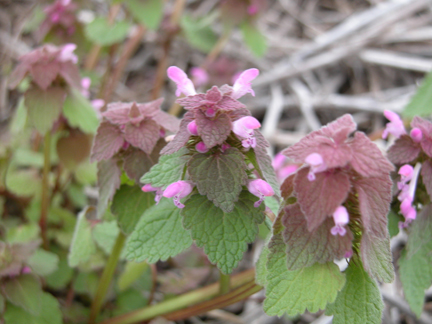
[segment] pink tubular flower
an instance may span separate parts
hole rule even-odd
[[[70,43],[65,45],[61,48],[61,49],[59,57],[59,61],[65,62],[70,61],[75,64],[78,62],[78,57],[74,54],[73,53],[77,47],[77,45],[72,43]]]
[[[198,136],[198,132],[196,122],[194,119],[193,121],[188,124],[187,129],[189,133],[190,134],[196,136]]]
[[[163,193],[163,196],[169,198],[174,198],[173,200],[175,205],[179,208],[184,208],[185,206],[180,201],[180,199],[185,197],[187,196],[192,192],[194,185],[191,181],[178,181],[176,182],[171,184],[167,187]]]
[[[204,142],[200,142],[196,144],[195,149],[200,153],[207,153],[209,150],[205,144]]]
[[[390,122],[391,123],[387,123],[385,130],[383,131],[382,138],[385,139],[387,138],[389,133],[398,138],[402,135],[406,134],[406,131],[403,123],[399,116],[395,113],[391,111],[387,110],[384,111],[384,115]]]
[[[277,177],[280,183],[282,183],[284,179],[294,172],[296,172],[299,167],[297,164],[291,164],[287,162],[289,160],[283,154],[279,153],[273,158],[272,165],[275,171]]]
[[[422,141],[423,137],[422,131],[418,128],[413,128],[410,132],[410,136],[413,140],[414,142],[419,143]]]
[[[401,182],[398,182],[398,186],[401,190],[400,195],[399,193],[398,198],[401,202],[400,209],[401,213],[405,218],[405,222],[398,225],[402,228],[407,227],[416,217],[416,211],[413,204],[418,177],[420,173],[421,165],[420,163],[417,163],[413,169],[410,165],[405,165],[399,169],[399,173],[401,176]],[[409,186],[407,183],[409,180]]]
[[[402,190],[406,183],[409,182],[412,178],[413,174],[413,170],[414,170],[412,166],[408,164],[406,164],[401,167],[398,172],[401,176],[401,181],[397,183],[399,191],[400,190]]]
[[[310,165],[310,170],[308,174],[308,179],[309,181],[313,181],[316,179],[315,174],[326,170],[326,166],[324,161],[322,157],[319,153],[312,153],[306,157],[305,162]]]
[[[235,82],[233,86],[233,91],[231,95],[234,99],[237,99],[243,96],[248,93],[251,93],[253,97],[255,94],[251,86],[251,81],[255,79],[259,74],[259,70],[255,68],[254,68],[243,71],[240,75]]]
[[[335,225],[331,230],[331,234],[335,236],[338,235],[343,236],[346,234],[346,230],[344,226],[348,224],[349,222],[349,216],[347,210],[344,206],[338,206],[333,214],[333,218],[335,223]]]
[[[193,82],[197,88],[204,85],[208,83],[209,79],[208,73],[202,68],[198,67],[194,67],[190,69],[190,74],[192,77]]]
[[[274,191],[270,185],[265,181],[261,179],[258,179],[254,180],[250,180],[248,184],[248,190],[254,195],[260,198],[259,199],[258,201],[254,203],[254,207],[259,207],[260,205],[263,201],[265,196],[272,196],[274,195]]]
[[[154,192],[156,193],[155,200],[156,204],[158,204],[162,196],[163,192],[161,187],[154,187],[150,185],[152,184],[147,184],[143,186],[142,189],[143,192]]]
[[[252,148],[256,147],[256,140],[253,135],[253,130],[259,128],[261,125],[256,118],[250,116],[246,116],[234,121],[233,126],[233,132],[237,135],[241,137],[243,147],[247,148],[252,147]]]
[[[186,96],[195,95],[196,91],[192,81],[190,80],[184,71],[179,68],[175,66],[170,66],[167,70],[168,77],[173,81],[175,82],[177,86],[176,95],[178,98],[181,94],[182,93],[186,95]]]

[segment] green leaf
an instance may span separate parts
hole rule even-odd
[[[268,285],[267,284],[267,277],[268,273],[266,264],[267,262],[268,255],[270,252],[267,246],[264,246],[256,264],[256,280],[257,284],[264,286]]]
[[[93,185],[97,180],[97,163],[90,163],[88,160],[84,162],[79,164],[74,171],[75,178],[77,182],[83,185]]]
[[[235,205],[233,211],[229,213],[224,212],[210,201],[204,196],[197,194],[190,197],[185,203],[182,213],[184,218],[183,223],[186,228],[191,230],[192,237],[199,248],[202,246],[210,261],[215,264],[223,273],[228,274],[237,266],[247,248],[247,244],[253,242],[258,232],[258,225],[264,221],[263,205],[257,208],[253,207],[256,197],[244,190],[240,195],[239,200]]]
[[[210,52],[217,42],[218,38],[211,28],[204,19],[200,20],[196,20],[191,17],[184,15],[181,20],[180,24],[187,40],[191,45],[197,49],[207,53]]]
[[[9,191],[19,196],[32,196],[40,193],[41,189],[41,180],[39,174],[32,169],[16,170],[10,170],[6,173],[6,186]]]
[[[99,120],[94,109],[89,101],[85,98],[82,95],[77,89],[72,89],[66,98],[63,107],[63,113],[66,118],[68,122],[72,127],[76,127],[85,133],[90,134],[95,134],[97,129],[99,125]]]
[[[403,220],[392,210],[390,210],[388,216],[387,215],[388,221],[388,229],[390,237],[391,238],[395,236],[399,233],[399,222]]]
[[[58,269],[49,275],[45,277],[46,282],[49,287],[56,290],[62,290],[68,285],[71,280],[73,276],[74,270],[70,267],[69,267],[66,255],[61,254],[59,257]]]
[[[339,293],[335,302],[327,307],[326,315],[334,315],[333,324],[381,324],[382,312],[384,306],[379,289],[375,281],[371,279],[362,266],[360,260],[356,259],[351,259],[349,266],[345,273],[346,275],[346,284],[340,293]]]
[[[44,167],[43,166],[44,160],[43,153],[41,152],[36,152],[32,150],[24,148],[17,148],[14,153],[13,158],[13,163],[14,163],[18,166],[32,166],[40,168]]]
[[[5,309],[5,305],[6,301],[4,296],[0,294],[0,316],[2,316],[2,313],[3,315]]]
[[[146,210],[155,204],[153,193],[145,193],[137,186],[122,185],[114,196],[111,207],[111,211],[117,218],[120,229],[126,234],[131,234],[140,218]]]
[[[22,96],[19,100],[15,113],[10,124],[10,131],[13,135],[17,135],[22,132],[25,128],[27,121],[27,111],[24,103],[24,99]]]
[[[86,294],[93,298],[96,292],[98,284],[100,280],[99,276],[94,272],[80,272],[76,277],[73,284],[73,287],[76,292],[80,294]]]
[[[91,223],[87,220],[86,215],[91,209],[89,206],[79,213],[68,257],[68,262],[70,267],[74,267],[89,260],[90,256],[96,252],[96,246],[91,234]]]
[[[32,275],[20,275],[22,276],[12,277],[8,280],[3,283],[3,291],[8,301],[15,305],[20,307],[24,309],[30,313],[34,315],[39,315],[41,310],[41,297],[43,293],[40,282],[37,278]]]
[[[124,21],[116,21],[112,24],[109,23],[107,18],[101,17],[97,17],[92,22],[85,26],[85,32],[87,37],[93,42],[99,45],[104,46],[108,46],[123,41],[126,37],[131,26],[128,22]]]
[[[144,297],[143,293],[135,289],[131,288],[121,293],[117,297],[117,306],[114,311],[114,315],[117,316],[126,313],[131,312],[140,308],[142,308],[148,304],[148,298]]]
[[[139,22],[143,24],[148,28],[152,30],[158,29],[160,23],[163,16],[163,11],[164,1],[160,0],[127,0],[123,3],[125,3],[133,17]]]
[[[416,219],[409,228],[409,232],[407,246],[407,250],[408,258],[410,258],[415,254],[421,249],[428,246],[431,247],[432,241],[432,204],[430,203],[422,208],[421,212],[417,215]]]
[[[332,302],[336,299],[337,293],[345,285],[345,279],[344,275],[340,273],[339,268],[331,262],[322,264],[316,263],[310,267],[300,269],[293,271],[288,271],[287,267],[286,246],[283,241],[282,234],[284,228],[281,223],[281,217],[278,217],[273,226],[273,235],[268,245],[268,251],[266,269],[261,276],[267,273],[265,280],[261,277],[261,279],[266,285],[266,298],[264,302],[264,309],[268,315],[273,315],[282,316],[285,312],[292,316],[304,313],[307,308],[311,312],[316,312],[320,309],[324,309],[327,304]]]
[[[37,324],[62,324],[62,315],[58,301],[53,296],[48,293],[44,293],[39,297],[40,301],[40,313],[36,316],[22,310],[22,308],[14,306],[13,304],[8,304],[5,311],[4,316],[5,323],[14,323]]]
[[[128,262],[125,267],[123,271],[120,275],[117,282],[117,286],[119,291],[124,291],[128,288],[137,280],[143,275],[143,273],[149,269],[149,264],[145,262],[135,263],[137,262]]]
[[[218,152],[211,155],[198,153],[192,156],[188,164],[188,171],[193,181],[196,185],[201,195],[206,195],[208,199],[212,201],[214,205],[220,208],[225,212],[230,213],[234,208],[234,203],[237,201],[243,185],[245,185],[248,178],[246,171],[247,167],[244,161],[244,157],[237,148],[229,148],[224,153]]]
[[[159,160],[158,164],[154,165],[149,172],[144,175],[141,179],[141,182],[150,184],[154,187],[159,187],[166,188],[170,184],[178,181],[181,179],[185,165],[191,156],[185,155],[188,151],[185,147],[175,153],[167,155],[162,155]]]
[[[102,222],[95,225],[92,230],[92,235],[95,242],[105,253],[105,254],[110,255],[114,246],[116,240],[119,233],[119,229],[116,221],[112,221],[108,222]]]
[[[25,224],[10,228],[7,232],[6,239],[7,242],[12,243],[23,243],[31,241],[38,239],[40,231],[40,227],[35,223],[27,223],[29,224]]]
[[[146,210],[137,224],[134,230],[129,237],[126,244],[126,258],[131,261],[140,262],[145,260],[149,263],[154,263],[160,260],[164,261],[184,251],[193,243],[189,233],[182,227],[181,220],[180,209],[175,206],[170,199],[162,198],[158,205],[155,205]]]
[[[240,26],[243,36],[243,38],[245,43],[256,57],[262,57],[266,53],[267,49],[267,44],[265,36],[263,36],[257,28],[257,27],[253,25],[250,21],[245,20]]]
[[[425,77],[422,83],[418,89],[416,93],[411,99],[411,100],[405,108],[402,113],[403,116],[407,118],[412,118],[415,116],[426,116],[432,114],[432,107],[430,104],[432,101],[432,72],[429,72]]]
[[[38,88],[32,88],[26,91],[24,95],[25,99],[25,105],[28,110],[28,118],[33,126],[43,135],[50,130],[57,119],[59,117],[66,93],[61,87],[51,87],[44,91]]]
[[[419,317],[423,310],[425,299],[425,291],[431,286],[432,280],[432,255],[431,257],[432,244],[424,246],[409,258],[406,250],[403,250],[400,258],[398,262],[399,266],[400,279],[402,284],[405,298],[413,312]]]
[[[46,251],[42,249],[38,249],[32,256],[28,261],[28,264],[35,273],[41,276],[45,276],[52,273],[58,269],[59,257],[55,254],[51,252]]]

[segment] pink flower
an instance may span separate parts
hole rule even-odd
[[[194,119],[193,121],[188,124],[187,129],[189,133],[190,134],[196,136],[198,136],[198,132],[196,122]]]
[[[423,137],[422,131],[418,128],[414,128],[410,131],[410,135],[414,142],[419,143],[422,141]]]
[[[420,173],[421,165],[420,163],[417,163],[413,169],[411,165],[405,165],[400,168],[399,173],[401,176],[401,182],[398,182],[398,187],[401,191],[397,198],[401,201],[400,209],[401,213],[405,218],[405,223],[399,223],[400,227],[407,227],[416,217],[416,211],[413,204],[418,177]],[[406,183],[409,181],[409,184]]]
[[[175,82],[177,86],[176,95],[178,98],[183,92],[186,96],[195,95],[196,93],[195,88],[192,81],[188,78],[185,72],[179,68],[175,66],[170,66],[167,70],[168,77],[173,81]]]
[[[406,131],[403,123],[399,116],[395,113],[391,111],[387,110],[384,111],[384,115],[389,121],[390,119],[390,123],[387,123],[385,130],[383,131],[382,138],[385,139],[387,138],[389,133],[398,138],[402,135],[406,134]]]
[[[233,126],[233,132],[241,138],[243,147],[247,148],[252,147],[252,148],[256,147],[256,140],[253,134],[254,134],[253,130],[259,128],[261,125],[256,118],[250,116],[246,116],[234,121]]]
[[[78,57],[74,54],[73,53],[77,47],[77,45],[72,43],[71,43],[64,45],[61,49],[59,57],[59,61],[65,62],[70,61],[75,64],[77,64],[78,60]]]
[[[195,149],[200,153],[207,153],[209,150],[205,144],[204,142],[198,142],[200,143],[196,144]]]
[[[315,174],[326,170],[327,168],[324,161],[322,157],[319,153],[312,153],[306,157],[305,162],[310,165],[310,170],[308,175],[308,179],[309,181],[313,181],[316,179]]]
[[[202,68],[198,67],[193,67],[192,69],[191,67],[190,73],[192,77],[193,83],[198,87],[205,85],[208,83],[209,79],[208,73]]]
[[[259,74],[259,70],[255,68],[254,68],[243,71],[240,75],[235,82],[233,86],[233,91],[231,95],[234,99],[237,99],[243,96],[248,93],[251,93],[253,97],[255,94],[251,86],[251,81],[255,79]]]
[[[81,87],[82,87],[81,91],[82,95],[86,98],[88,98],[90,97],[90,93],[89,89],[91,84],[91,79],[89,77],[85,77],[81,79]]]
[[[272,164],[279,182],[282,183],[285,178],[289,176],[291,174],[295,172],[296,172],[299,167],[297,164],[293,164],[287,163],[288,159],[283,154],[279,153],[274,157]]]
[[[179,208],[184,208],[184,204],[182,204],[179,200],[187,196],[192,192],[194,185],[191,181],[178,181],[176,182],[171,184],[167,187],[163,193],[163,196],[169,198],[174,198],[173,200],[175,205]]]
[[[260,198],[259,199],[258,201],[254,203],[254,207],[259,207],[262,202],[263,201],[265,196],[272,196],[274,195],[274,191],[270,185],[265,181],[261,179],[258,179],[254,180],[250,180],[248,184],[248,190],[254,195]]]
[[[331,234],[335,236],[338,235],[343,236],[346,234],[346,230],[344,226],[348,224],[349,222],[349,216],[347,210],[344,206],[338,206],[333,214],[333,218],[335,223],[335,225],[331,230]]]
[[[412,179],[413,174],[413,170],[414,170],[412,166],[408,164],[406,164],[400,168],[398,172],[401,176],[401,181],[397,183],[399,191],[400,190],[405,186],[405,184],[408,182]]]
[[[156,194],[155,199],[157,205],[162,197],[163,191],[161,187],[154,187],[150,185],[152,184],[147,184],[143,186],[142,189],[143,192],[155,192]]]

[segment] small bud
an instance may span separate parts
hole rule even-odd
[[[167,69],[167,73],[169,78],[176,83],[177,86],[176,95],[178,98],[182,93],[187,96],[191,95],[195,95],[196,93],[194,86],[192,82],[187,76],[185,72],[179,68],[175,66],[172,66]]]
[[[346,234],[346,230],[344,226],[348,224],[349,222],[349,216],[347,210],[344,206],[338,206],[333,214],[333,218],[335,223],[335,225],[331,230],[331,234],[335,236],[338,235],[343,236]]]
[[[222,143],[221,150],[222,152],[226,152],[224,151],[231,147],[229,144],[224,143],[223,145]]]
[[[251,86],[251,81],[255,79],[259,74],[259,70],[255,68],[252,69],[249,69],[242,72],[235,82],[233,86],[233,91],[231,95],[234,99],[237,99],[243,96],[248,93],[251,93],[253,97],[255,94]]]
[[[196,122],[194,119],[193,121],[188,124],[187,129],[190,134],[196,136],[198,136],[198,132]]]
[[[207,153],[209,150],[205,144],[204,142],[198,142],[200,143],[196,144],[195,149],[200,153]]]
[[[205,114],[206,116],[211,118],[215,116],[216,114],[216,110],[212,108],[208,108],[207,110],[206,108]]]
[[[176,182],[171,184],[167,187],[163,193],[163,196],[169,198],[173,198],[174,204],[179,208],[184,208],[184,206],[180,201],[180,199],[185,197],[187,196],[192,192],[194,185],[192,182],[188,181],[178,181]]]
[[[410,137],[412,138],[414,142],[418,143],[422,141],[423,136],[422,131],[418,128],[413,128],[410,133]]]
[[[248,184],[248,190],[254,195],[260,198],[259,199],[258,201],[254,203],[254,207],[259,207],[262,202],[263,201],[265,196],[272,196],[274,195],[274,191],[270,185],[265,181],[261,179],[258,179],[254,180],[250,180]]]

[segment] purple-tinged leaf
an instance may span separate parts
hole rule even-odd
[[[346,253],[351,251],[351,247],[353,238],[351,231],[347,227],[347,233],[343,236],[335,236],[331,234],[331,229],[334,225],[333,218],[328,218],[318,227],[311,231],[308,230],[307,221],[298,203],[295,204],[286,206],[283,211],[282,223],[284,226],[283,237],[284,241],[287,246],[286,250],[287,256],[287,268],[291,271],[310,266],[317,262],[324,263],[337,259],[343,258]]]
[[[380,282],[391,283],[394,279],[394,268],[392,262],[392,256],[390,248],[390,240],[388,234],[383,238],[379,238],[372,235],[367,231],[364,231],[362,235],[360,250],[362,260],[364,268],[370,276]]]
[[[206,92],[205,96],[205,100],[208,101],[215,103],[222,99],[222,94],[220,90],[219,90],[217,86],[213,86],[211,89]]]
[[[402,135],[399,139],[398,138],[390,148],[387,154],[388,159],[394,164],[397,165],[408,163],[416,159],[421,151],[421,147],[419,143],[415,143],[409,135]]]
[[[377,146],[362,132],[356,132],[354,138],[350,143],[350,147],[352,148],[353,155],[352,153],[351,163],[352,167],[361,175],[365,177],[375,176],[379,176],[383,174],[394,170],[394,168],[384,156]]]
[[[32,77],[34,82],[43,90],[47,90],[47,89],[52,83],[55,79],[60,71],[60,63],[56,61],[48,62],[43,61],[32,65],[30,71]]]
[[[233,121],[234,121],[243,117],[249,116],[251,115],[250,111],[246,108],[239,108],[237,109],[231,110],[227,110],[227,113]]]
[[[26,62],[20,62],[9,76],[9,87],[10,89],[14,89],[19,85],[26,75],[30,68],[30,65]]]
[[[346,114],[318,130],[317,132],[322,135],[332,138],[338,143],[341,143],[345,141],[350,133],[354,132],[358,128],[350,114]]]
[[[227,213],[232,212],[234,208],[234,204],[238,199],[243,186],[248,178],[246,171],[247,167],[242,154],[235,148],[229,148],[224,153],[218,152],[212,155],[198,153],[194,155],[188,163],[188,171],[200,194],[205,195],[218,207]]]
[[[295,173],[290,175],[284,180],[284,181],[281,186],[281,196],[285,199],[286,199],[292,195],[294,191],[294,183]]]
[[[81,78],[77,65],[76,65],[70,61],[66,62],[62,62],[60,66],[60,70],[59,72],[60,74],[69,85],[77,89],[81,90]]]
[[[98,178],[98,184],[99,194],[97,210],[98,218],[100,218],[104,214],[109,202],[114,195],[116,190],[120,187],[120,182],[121,170],[118,165],[117,160],[118,159],[102,160],[97,164],[98,170],[97,174]]]
[[[130,103],[114,102],[116,103],[112,103],[108,104],[108,110],[101,114],[103,116],[108,119],[111,123],[121,125],[125,125],[130,122],[130,118],[129,114],[131,109],[131,105],[134,103]],[[142,116],[141,120],[145,118]]]
[[[160,139],[156,145],[152,153],[149,155],[138,149],[131,147],[125,152],[123,162],[123,168],[129,178],[134,180],[139,185],[141,177],[151,169],[151,167],[157,163],[159,158],[159,152],[166,144],[165,139]]]
[[[70,170],[75,170],[78,166],[80,164],[87,160],[90,154],[93,139],[91,135],[85,134],[79,130],[75,129],[71,129],[68,134],[58,139],[56,145],[56,149],[59,159],[64,166]]]
[[[392,196],[392,182],[389,175],[383,175],[385,176],[378,177],[364,178],[356,179],[353,184],[358,196],[361,218],[363,224],[364,230],[377,237],[378,238],[384,239],[388,236],[387,221],[387,216]]]
[[[26,91],[24,95],[25,99],[25,105],[28,111],[29,120],[40,133],[44,134],[52,128],[55,121],[58,119],[65,99],[66,93],[61,87],[51,87],[44,91],[44,90],[34,87]]]
[[[155,146],[160,137],[160,127],[155,121],[151,120],[144,120],[136,126],[132,124],[127,124],[125,128],[125,132],[124,134],[125,140],[135,147],[142,149],[145,153],[150,154]]]
[[[162,111],[157,111],[156,113],[152,115],[152,119],[158,124],[167,130],[173,132],[177,132],[179,129],[180,120],[173,116],[166,113]]]
[[[224,143],[229,135],[232,129],[232,124],[230,119],[227,114],[220,114],[212,118],[207,118],[202,111],[198,110],[196,113],[196,121],[198,132],[207,148],[210,149],[216,145],[220,145]]]
[[[272,187],[274,191],[276,196],[280,197],[280,187],[273,167],[272,162],[268,154],[266,149],[269,145],[267,141],[264,137],[259,131],[255,129],[254,132],[257,144],[253,151],[255,154],[255,158],[260,170],[261,170],[263,179],[269,183]]]
[[[415,116],[411,122],[411,126],[414,128],[419,128],[422,132],[423,137],[420,143],[423,150],[429,157],[432,157],[432,123],[420,117],[416,116]]]
[[[2,258],[2,262],[0,268],[0,278],[4,276],[15,276],[19,274],[23,266],[24,262],[28,260],[33,254],[41,243],[40,241],[33,241],[26,243],[7,244],[7,243],[0,241],[0,254]]]
[[[202,102],[206,100],[205,95],[206,94],[196,94],[198,95],[193,95],[185,97],[186,98],[177,99],[177,101],[175,101],[186,109],[190,109],[197,108],[203,105],[203,103]]]
[[[341,205],[346,199],[350,190],[350,182],[348,176],[340,171],[326,171],[315,174],[316,178],[314,181],[309,181],[307,176],[309,172],[309,167],[307,167],[302,169],[298,170],[294,182],[294,186],[300,206],[306,217],[309,231],[312,231],[320,226],[324,222],[326,218],[334,213],[337,207]]]
[[[183,117],[183,118],[180,123],[179,130],[172,141],[171,141],[162,149],[161,154],[164,155],[168,154],[172,154],[176,152],[182,148],[188,142],[190,135],[187,129],[188,124],[194,120],[194,113],[192,112],[187,112]]]
[[[234,111],[238,109],[245,109],[246,106],[237,100],[228,95],[224,95],[221,100],[217,103],[217,107],[220,109],[227,111]]]
[[[423,184],[425,185],[426,190],[429,195],[429,196],[432,201],[432,162],[431,160],[427,160],[423,163],[422,167],[421,172]]]
[[[141,113],[145,116],[152,116],[156,114],[157,112],[161,111],[160,108],[161,105],[164,100],[164,98],[160,98],[146,103],[138,103],[137,105]]]
[[[104,160],[108,160],[118,152],[124,143],[124,139],[122,133],[118,127],[107,122],[102,122],[99,127],[96,134],[93,145],[92,149],[91,158],[90,157],[91,162]]]

